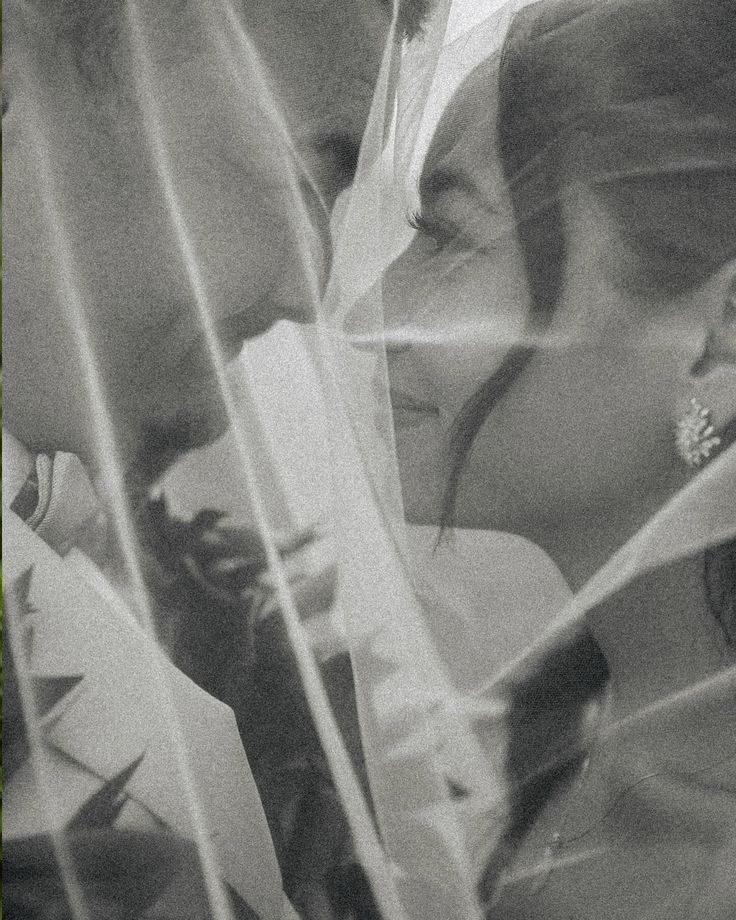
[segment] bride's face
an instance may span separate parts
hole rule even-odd
[[[617,263],[628,256],[610,220],[591,196],[579,191],[564,203],[567,259],[562,293],[548,333],[534,339],[535,354],[500,401],[492,407],[465,463],[455,514],[457,526],[494,528],[521,534],[544,546],[550,533],[603,519],[626,530],[632,506],[647,516],[672,489],[673,465],[672,431],[673,395],[679,389],[684,350],[696,348],[698,322],[672,300],[632,297],[615,285]],[[513,228],[512,208],[504,190],[495,142],[495,81],[490,70],[480,70],[464,85],[438,129],[422,173],[422,226],[408,250],[390,267],[384,285],[387,321],[401,345],[389,350],[389,375],[395,392],[395,423],[407,518],[416,522],[437,523],[446,474],[444,462],[451,425],[460,407],[499,366],[510,345],[521,343],[530,303],[523,256]],[[422,404],[416,408],[402,393]]]
[[[488,61],[475,70],[452,101],[440,123],[426,157],[421,178],[418,232],[406,250],[392,263],[383,280],[388,360],[397,441],[407,517],[418,522],[436,522],[444,482],[443,457],[452,422],[467,398],[495,371],[509,348],[522,334],[529,308],[529,298],[522,257],[515,237],[512,206],[504,187],[501,168],[495,149],[496,91],[497,67]]]

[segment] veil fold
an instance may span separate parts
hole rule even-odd
[[[404,45],[399,63],[393,129],[368,169],[359,169],[347,215],[338,229],[333,295],[343,278],[356,277],[382,248],[384,270],[398,253],[407,275],[373,272],[336,311],[327,297],[330,324],[345,318],[342,333],[365,358],[362,372],[354,364],[341,388],[354,417],[389,401],[384,349],[397,354],[408,341],[424,343],[429,367],[444,345],[452,359],[462,363],[461,345],[504,352],[503,301],[488,301],[486,318],[464,314],[465,301],[445,302],[442,316],[413,301],[394,315],[408,272],[421,274],[432,255],[443,268],[431,280],[450,280],[483,259],[493,233],[500,240],[525,228],[582,186],[606,189],[630,181],[636,196],[639,181],[692,177],[693,188],[734,167],[733,108],[734,71],[720,72],[694,40],[664,31],[661,42],[679,41],[655,92],[647,81],[632,86],[624,105],[612,84],[596,83],[590,65],[599,47],[627,41],[610,23],[624,9],[635,23],[652,15],[647,4],[623,3],[549,4],[551,26],[540,4],[437,4],[421,38]],[[556,580],[545,559],[535,559],[533,573],[509,575],[528,556],[505,535],[482,535],[477,547],[492,545],[497,572],[474,577],[462,554],[473,541],[472,532],[461,533],[463,550],[453,548],[452,536],[433,551],[416,552],[417,545],[431,540],[432,533],[401,538],[400,512],[395,513],[403,567],[419,598],[417,628],[398,604],[390,614],[396,630],[416,638],[418,627],[440,668],[425,675],[441,697],[455,696],[452,710],[471,714],[456,741],[457,725],[445,724],[444,744],[457,754],[482,739],[485,775],[465,773],[471,794],[446,801],[465,840],[464,881],[472,880],[499,841],[516,793],[504,772],[507,688],[572,630],[585,628],[586,616],[646,575],[734,540],[734,453],[731,447],[656,513],[572,596]],[[426,162],[442,166],[451,143],[462,147],[462,134],[433,143],[443,119],[452,126],[458,91],[478,67],[495,58],[505,78],[523,65],[534,76],[550,58],[566,62],[559,84],[528,80],[528,96],[511,99],[503,143],[513,150],[516,130],[536,139],[533,151],[521,143],[492,188],[482,188],[483,208],[461,210],[450,181],[444,193],[450,226],[434,225],[432,205],[423,211],[422,171]],[[478,623],[485,613],[500,639],[507,624],[495,618],[536,577],[538,581],[536,636],[519,627],[503,662],[489,626],[485,646],[478,646]],[[576,342],[555,339],[550,316],[535,316],[532,306],[499,363],[498,378],[514,379],[511,360],[528,361],[535,347],[568,348],[573,361]],[[360,711],[377,819],[390,853],[394,844],[385,817],[401,799],[396,776],[382,786],[380,749],[371,745],[375,717],[366,704]],[[662,722],[681,705],[704,705],[710,694],[728,694],[734,667],[726,665],[720,675],[683,689],[631,716],[631,725]],[[694,218],[703,239],[666,241],[688,266],[691,251],[700,254],[722,227],[725,211],[710,215],[702,209]],[[367,469],[398,472],[376,458],[397,447],[390,431],[358,441]],[[369,700],[376,690],[375,662],[361,662],[362,650],[351,645],[358,696]],[[723,49],[734,31],[727,6],[715,4],[709,12],[713,40]],[[486,650],[487,676],[468,692],[468,647],[481,658]],[[461,776],[459,759],[433,759],[426,745],[422,755],[429,768]],[[581,100],[568,91],[578,63],[590,74]],[[456,591],[452,581],[453,551],[466,582]],[[417,231],[413,238],[398,230],[402,210]],[[467,585],[485,583],[487,611]],[[510,220],[493,207],[504,197],[513,202]],[[406,668],[397,673],[395,688],[414,686]],[[644,44],[637,51],[646,78],[649,53]],[[496,141],[489,136],[486,148],[472,148],[477,156],[487,155]],[[661,340],[652,348],[677,349],[682,343]],[[512,42],[505,45],[507,30],[515,16]],[[729,253],[720,248],[712,261],[725,259]],[[458,430],[449,423],[443,429],[449,437]],[[385,239],[396,239],[393,257]],[[452,779],[455,796],[463,784]]]
[[[204,882],[208,917],[231,920],[240,914],[190,751],[177,701],[180,677],[166,657],[138,524],[152,484],[199,537],[183,554],[184,584],[201,589],[208,604],[225,583],[235,619],[255,610],[251,633],[280,618],[299,687],[349,828],[351,858],[361,865],[383,920],[479,920],[487,909],[477,885],[504,836],[515,793],[506,775],[509,706],[505,691],[516,673],[608,599],[642,575],[736,538],[736,448],[729,447],[654,516],[574,595],[543,553],[496,533],[457,535],[468,557],[455,567],[452,541],[435,545],[435,530],[416,531],[406,522],[387,358],[416,328],[415,317],[390,317],[387,269],[394,258],[441,253],[444,279],[470,267],[581,183],[605,188],[615,181],[682,174],[697,176],[735,166],[733,74],[711,73],[705,59],[687,105],[650,94],[618,107],[593,94],[583,111],[564,108],[566,86],[542,86],[543,99],[516,99],[518,124],[537,131],[539,154],[522,148],[493,191],[513,200],[513,210],[482,237],[494,200],[456,220],[448,239],[420,212],[422,172],[443,117],[451,118],[461,86],[491,60],[491,73],[552,54],[577,59],[569,24],[549,29],[532,17],[536,32],[521,50],[505,44],[510,23],[518,42],[528,4],[522,0],[436,0],[421,35],[402,40],[393,29],[384,53],[354,181],[332,223],[332,253],[326,253],[323,220],[312,213],[316,188],[292,141],[276,100],[279,94],[234,6],[225,1],[188,8],[187,47],[179,45],[155,3],[130,0],[114,24],[122,56],[112,61],[125,93],[95,89],[97,112],[137,166],[140,188],[109,150],[94,152],[121,179],[120,194],[159,219],[161,251],[154,265],[168,285],[161,297],[186,301],[188,328],[197,330],[186,359],[202,364],[207,410],[184,421],[200,430],[202,449],[141,486],[122,462],[129,423],[118,400],[130,377],[100,360],[98,351],[111,331],[99,323],[96,305],[119,297],[123,279],[132,302],[147,295],[137,242],[128,238],[117,262],[86,223],[95,192],[33,49],[16,60],[29,104],[19,136],[36,190],[26,218],[40,242],[37,273],[64,318],[95,435],[94,486],[111,520],[123,576],[113,589],[101,574],[92,575],[98,593],[116,596],[115,623],[129,621],[145,656],[154,704],[174,762],[167,765],[172,797]],[[6,613],[29,749],[74,920],[90,918],[67,827],[55,811],[54,758],[42,696],[23,644],[28,641],[26,572],[16,569]],[[498,355],[497,373],[507,373],[511,354],[525,362],[551,324],[529,313],[509,318],[501,295],[481,315],[462,297],[424,330],[429,345],[467,346]],[[249,195],[231,196],[232,220],[249,200],[265,254],[250,278],[237,273],[247,246],[222,224],[204,222],[207,174],[250,176]],[[342,734],[324,663],[349,655],[361,745]],[[285,321],[253,329],[235,361],[227,333],[264,304]],[[580,5],[588,37],[608,42],[608,10],[632,1]],[[176,451],[179,416],[148,432],[147,443]],[[215,131],[225,147],[203,164],[192,141]],[[696,700],[733,679],[733,668],[680,694]],[[240,631],[227,651],[243,666],[253,651]],[[195,63],[183,84],[172,80],[172,64],[186,57]],[[279,916],[281,891],[257,906],[267,916]],[[230,539],[238,544],[239,563],[216,554]],[[448,433],[460,406],[436,409]],[[706,240],[719,215],[700,215]],[[730,35],[726,7],[715,19]],[[544,342],[552,349],[576,344],[554,338]],[[33,4],[22,4],[21,16],[39,16]],[[659,718],[650,707],[631,721]],[[472,679],[464,658],[474,651]],[[244,527],[227,530],[223,516]],[[172,341],[183,329],[172,319]],[[82,55],[101,53],[93,42]]]

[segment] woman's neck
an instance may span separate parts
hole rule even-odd
[[[568,521],[564,527],[552,526],[528,535],[530,539],[544,550],[558,567],[571,589],[576,593],[610,560],[612,556],[634,536],[651,514],[655,513],[659,505],[641,510],[635,517],[628,513],[618,516],[612,509],[603,514]]]
[[[706,680],[736,660],[735,650],[728,642],[709,603],[705,583],[703,557],[699,555],[678,561],[643,575],[604,601],[586,615],[591,632],[605,654],[610,671],[613,694],[613,717],[619,719]]]

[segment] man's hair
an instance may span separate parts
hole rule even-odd
[[[15,34],[23,31],[22,41],[31,47],[44,48],[46,53],[55,47],[60,54],[69,55],[91,91],[123,91],[122,85],[130,77],[131,54],[127,3],[123,0],[27,0],[22,2],[9,2],[13,17],[12,35],[5,34],[9,41],[15,40]],[[155,46],[159,56],[166,55],[172,64],[191,58],[202,45],[204,38],[197,5],[190,0],[161,0],[147,3],[144,11],[147,28],[154,30],[156,37]]]
[[[38,50],[55,46],[60,53],[70,54],[80,72],[93,84],[101,84],[111,71],[115,57],[115,48],[119,39],[120,20],[124,12],[124,4],[119,0],[100,2],[91,0],[10,0],[4,8],[6,22],[5,37],[8,42],[20,42],[26,47]]]

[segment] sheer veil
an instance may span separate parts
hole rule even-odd
[[[383,185],[364,181],[380,171],[401,63],[397,43],[387,45],[356,185],[340,227],[326,299],[320,298],[326,255],[312,203],[319,197],[291,139],[276,87],[233,7],[226,3],[190,8],[185,29],[173,28],[156,4],[128,3],[90,23],[45,20],[42,10],[32,3],[14,5],[5,28],[16,38],[12,63],[25,107],[12,162],[30,170],[35,194],[24,208],[44,256],[38,261],[39,287],[52,292],[52,309],[60,318],[94,434],[88,468],[111,519],[122,570],[117,590],[73,549],[74,573],[108,598],[121,591],[114,608],[149,639],[144,660],[175,762],[168,771],[171,792],[180,804],[175,830],[193,841],[212,917],[231,918],[235,913],[222,877],[232,841],[215,843],[202,803],[202,789],[186,747],[144,567],[145,553],[136,524],[143,487],[190,441],[207,443],[227,421],[230,433],[225,452],[210,454],[208,473],[176,468],[164,485],[176,510],[196,513],[220,480],[220,510],[248,518],[258,535],[274,603],[280,610],[320,741],[352,832],[353,845],[384,917],[477,917],[471,872],[444,762],[455,745],[459,780],[490,801],[494,790],[463,699],[457,697],[422,620],[406,559],[390,417],[375,334],[381,334],[380,296],[354,308],[383,269]],[[117,263],[107,262],[106,237],[90,238],[89,212],[96,193],[88,162],[75,154],[67,113],[55,104],[49,70],[53,49],[62,47],[94,94],[93,114],[126,153],[116,162],[114,148],[96,150],[102,169],[120,170],[121,196],[137,194],[130,208],[146,208],[159,223],[161,281],[174,283],[162,297],[182,298],[192,307],[181,327],[196,331],[185,357],[200,366],[201,399],[185,412],[146,419],[144,436],[131,461],[131,445],[140,435],[119,400],[129,373],[107,365],[100,353],[108,335],[96,305],[121,298],[121,282],[131,298],[148,296],[134,240],[122,242]],[[190,140],[203,130],[227,140],[230,149],[213,152],[212,168],[252,172],[255,218],[279,228],[270,245],[281,247],[287,277],[267,278],[258,296],[283,298],[282,317],[314,322],[302,329],[281,325],[247,347],[233,371],[225,367],[235,340],[262,330],[237,326],[243,279],[231,276],[240,256],[227,231],[203,223],[202,163],[191,155]],[[41,567],[26,569],[21,555],[12,553],[6,566],[8,632],[37,794],[73,917],[88,918],[89,910],[71,839],[34,674],[28,611],[68,600],[43,593]],[[334,604],[317,626],[301,621],[296,587],[281,552],[283,532],[314,524],[316,516],[330,546],[338,589]],[[351,651],[370,788],[369,801],[341,738],[319,672],[326,635]],[[202,80],[201,94],[209,96],[208,125],[201,124],[201,98],[191,107],[190,89],[176,83],[174,64],[191,60],[190,81]],[[5,827],[10,838],[27,833],[21,821]],[[10,182],[22,197],[27,188],[11,169]],[[277,914],[274,903],[255,904],[265,917]],[[301,382],[295,393],[284,363]],[[365,340],[356,351],[351,340],[357,330]]]
[[[157,436],[173,450],[177,426],[206,428],[215,416],[229,424],[227,439],[173,468],[161,485],[174,509],[191,516],[211,504],[252,524],[262,544],[272,608],[280,611],[314,723],[352,835],[353,846],[384,920],[477,920],[485,914],[477,882],[502,836],[510,807],[504,768],[506,700],[495,690],[569,625],[643,574],[736,538],[736,447],[728,447],[649,519],[576,594],[555,588],[538,641],[511,642],[502,656],[491,635],[476,657],[492,662],[482,680],[462,684],[464,650],[476,644],[477,596],[443,596],[440,554],[419,564],[404,513],[385,352],[411,332],[412,318],[394,322],[385,313],[384,272],[414,239],[405,217],[417,210],[423,164],[441,116],[452,110],[454,93],[477,68],[488,65],[496,75],[509,25],[526,0],[437,0],[419,35],[404,40],[396,34],[397,9],[378,78],[354,182],[332,217],[332,256],[324,251],[324,227],[313,215],[314,184],[300,158],[280,106],[279,92],[230,3],[190,5],[192,49],[176,46],[154,2],[129,2],[115,28],[126,36],[118,65],[126,80],[124,115],[147,181],[140,194],[161,218],[162,264],[176,266],[177,296],[188,299],[198,334],[191,353],[209,379],[206,412],[165,419]],[[119,274],[108,270],[86,228],[85,209],[94,190],[85,183],[47,81],[38,79],[37,59],[30,50],[16,61],[32,104],[22,131],[39,195],[28,220],[44,244],[39,268],[66,323],[96,432],[95,485],[111,515],[125,570],[124,604],[149,640],[150,668],[177,760],[170,776],[187,813],[178,830],[195,843],[213,918],[235,918],[219,869],[229,856],[212,835],[181,737],[182,727],[146,580],[123,446],[128,428],[115,398],[122,381],[95,354],[105,332],[94,319],[97,299],[118,295]],[[565,86],[544,88],[555,102],[539,157],[549,156],[566,131],[578,130],[579,144],[569,181],[603,185],[614,178],[736,167],[736,121],[718,117],[735,76],[709,73],[705,63],[691,92],[706,105],[698,116],[673,110],[667,98],[634,98],[617,110],[592,97],[584,111],[565,111]],[[223,266],[238,260],[238,246],[198,221],[202,192],[187,140],[198,127],[166,76],[171,61],[184,53],[207,62],[210,127],[230,139],[223,169],[249,161],[259,198],[254,211],[279,223],[280,276],[260,293],[288,289],[286,320],[247,344],[230,368],[222,330],[223,304],[238,298],[241,279],[223,285]],[[89,917],[71,855],[44,740],[47,724],[32,675],[26,607],[43,601],[10,554],[6,560],[7,626],[37,780],[75,920]],[[430,334],[501,352],[495,374],[501,374],[512,351],[546,331],[547,315],[517,317],[511,350],[497,321],[459,316],[450,305]],[[322,663],[347,649],[351,660],[367,785],[348,750],[323,682]],[[307,571],[328,564],[336,585],[333,601],[309,610],[282,550],[284,534],[316,528],[322,539],[305,553]],[[512,232],[559,195],[531,159],[498,180],[515,203],[514,217],[496,232]],[[539,31],[528,53],[574,55],[564,26]],[[484,572],[500,610],[515,608],[519,584]],[[631,0],[585,5],[589,35],[607,35],[606,9]],[[734,668],[680,693],[693,698],[735,678]],[[480,243],[450,253],[447,275],[472,259]],[[665,129],[671,116],[683,120],[677,137]],[[667,134],[658,157],[652,158],[652,138]],[[13,15],[40,16],[31,2]],[[462,230],[476,239],[477,215]],[[443,643],[442,630],[458,641]]]
[[[733,37],[733,8],[714,3],[702,36],[691,42],[663,21],[661,41],[678,43],[671,67],[682,67],[681,76],[663,66],[659,87],[633,85],[612,103],[592,79],[587,96],[574,97],[563,80],[574,79],[577,62],[611,41],[609,20],[624,8],[643,22],[657,12],[632,3],[549,3],[549,20],[535,11],[526,20],[523,3],[464,3],[436,4],[420,38],[404,44],[392,71],[388,105],[375,107],[348,208],[338,228],[331,284],[324,306],[328,327],[342,331],[354,350],[337,360],[362,469],[367,470],[407,587],[413,583],[421,601],[419,607],[391,602],[391,633],[410,637],[413,650],[394,674],[395,699],[414,700],[417,679],[429,701],[424,716],[439,734],[413,737],[409,722],[403,750],[412,753],[412,776],[436,777],[435,795],[445,778],[448,790],[442,809],[422,807],[409,818],[400,786],[402,760],[384,756],[372,737],[381,717],[375,706],[383,697],[374,683],[386,657],[364,659],[363,647],[351,644],[364,738],[378,826],[391,859],[405,870],[403,834],[412,828],[416,860],[409,871],[422,880],[415,890],[399,871],[397,885],[408,916],[474,916],[472,889],[480,866],[499,839],[513,790],[505,786],[502,764],[504,709],[499,692],[587,613],[647,574],[731,542],[736,534],[736,455],[732,446],[661,506],[575,594],[550,593],[544,629],[503,656],[491,637],[485,649],[489,673],[469,693],[461,678],[473,640],[474,598],[454,596],[442,582],[453,565],[443,561],[443,542],[421,562],[412,555],[410,535],[402,530],[396,467],[391,465],[392,436],[386,410],[389,400],[384,350],[418,336],[503,351],[508,331],[493,313],[503,311],[503,304],[489,304],[487,320],[467,319],[449,302],[443,316],[395,314],[396,294],[380,271],[413,240],[401,220],[419,209],[422,166],[443,112],[451,116],[455,91],[482,64],[491,75],[520,65],[515,46],[500,53],[511,21],[520,12],[513,43],[525,38],[524,65],[533,76],[549,54],[570,62],[559,83],[538,81],[530,91],[549,96],[516,101],[520,117],[538,144],[527,156],[509,157],[495,192],[513,200],[513,218],[495,223],[498,236],[521,232],[580,184],[605,188],[613,183],[682,176],[734,174],[734,59],[727,54],[709,69],[698,41],[712,41],[722,51]],[[522,322],[481,396],[511,378],[529,358],[523,336],[536,343],[551,322],[550,308],[536,305]],[[669,694],[629,718],[641,724],[680,705],[708,705],[708,694],[732,687],[736,672],[731,664],[714,677]],[[439,239],[441,231],[416,221],[419,235],[434,236],[449,279],[479,253],[477,218],[471,212],[466,225],[451,228],[456,244]],[[458,837],[456,886],[466,886],[467,901],[439,897],[428,879],[435,876],[431,853],[447,868],[438,843],[451,826]],[[697,217],[701,241],[670,240],[664,215],[650,220],[684,266],[698,261],[697,249],[719,234],[725,212]],[[520,583],[505,584],[504,559],[488,557],[499,564],[492,604],[510,610]],[[475,435],[482,419],[476,393],[459,411]],[[544,169],[551,160],[565,177],[556,189]],[[733,255],[733,233],[714,259]],[[632,727],[613,724],[605,729],[611,737]],[[408,818],[404,829],[392,825],[398,813]],[[419,827],[434,829],[420,845]],[[678,209],[680,192],[672,192],[671,205]],[[422,658],[430,667],[411,674]],[[445,617],[444,636],[433,620]],[[456,468],[451,448],[447,476]],[[653,347],[679,347],[664,340]],[[476,739],[485,739],[480,758]],[[445,139],[444,154],[454,146]]]

